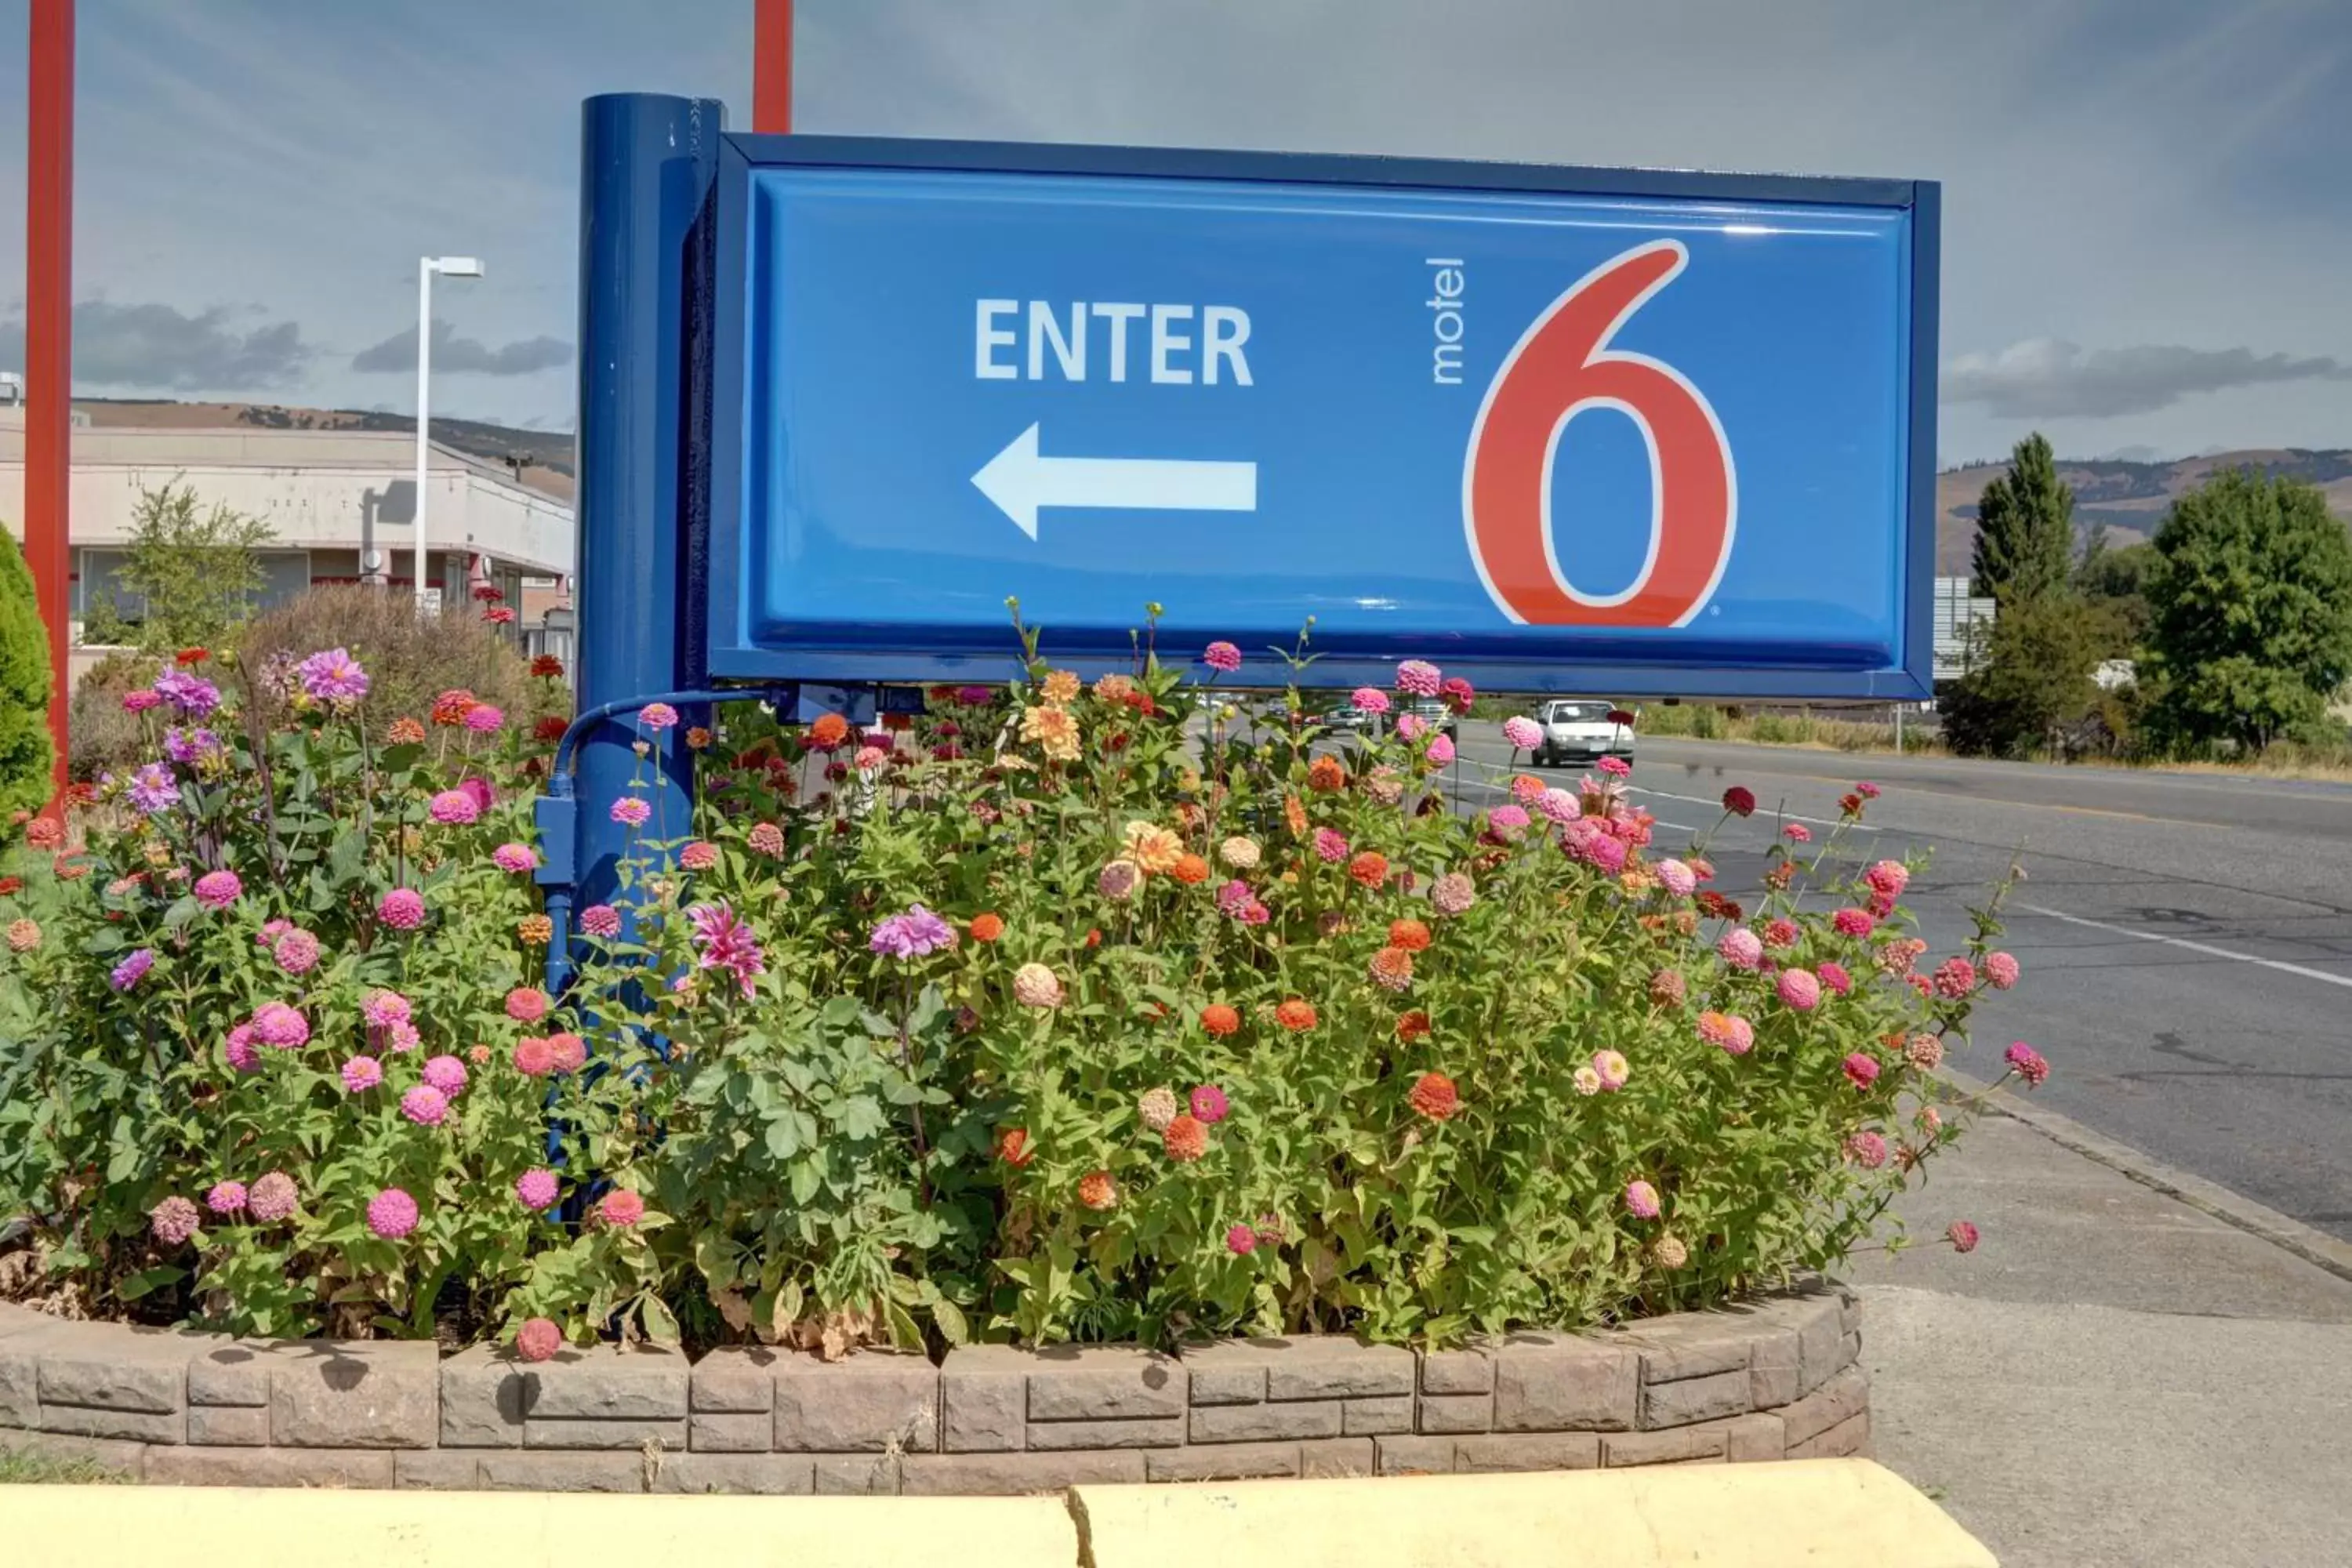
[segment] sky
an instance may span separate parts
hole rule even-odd
[[[2038,427],[2067,456],[2172,457],[2221,447],[2352,446],[2352,0],[800,0],[794,126],[802,132],[1256,148],[1931,178],[1945,184],[1940,454],[1947,464],[1993,456]],[[435,412],[564,430],[573,423],[579,100],[606,90],[714,95],[749,128],[751,0],[406,0],[374,6],[300,0],[80,0],[76,204],[77,393],[407,409],[413,405],[417,256],[479,255],[487,278],[436,284]],[[0,370],[22,365],[26,0],[0,4]]]

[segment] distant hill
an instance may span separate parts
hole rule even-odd
[[[2308,450],[2286,448],[2220,451],[2171,461],[2140,461],[2119,459],[2059,460],[2059,476],[2075,490],[2077,527],[2084,531],[2104,522],[2113,548],[2139,542],[2153,535],[2172,501],[2219,469],[2245,467],[2319,485],[2332,511],[2352,528],[2352,449]],[[1969,568],[1979,503],[1984,486],[2005,470],[2005,463],[1979,463],[1943,471],[1937,477],[1937,571],[1948,575],[1966,574]]]
[[[95,426],[193,428],[219,428],[242,425],[281,429],[347,429],[414,434],[414,416],[378,411],[324,409],[274,405],[98,399],[76,398],[76,407],[87,411]],[[569,500],[573,490],[574,441],[569,432],[530,430],[471,420],[437,417],[432,422],[436,440],[486,461],[511,466],[520,482],[547,494]]]

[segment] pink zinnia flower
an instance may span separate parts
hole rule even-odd
[[[665,702],[656,701],[646,705],[639,712],[639,723],[646,731],[659,733],[676,726],[679,721],[679,714],[674,707]]]
[[[431,820],[445,825],[470,825],[478,820],[480,812],[473,796],[462,790],[451,789],[440,792],[432,797],[428,809]]]
[[[420,1072],[423,1081],[449,1100],[457,1098],[466,1088],[468,1077],[465,1065],[455,1056],[438,1055],[425,1060]]]
[[[643,798],[632,795],[625,795],[615,799],[611,805],[609,815],[612,822],[634,827],[642,826],[650,818],[651,809],[649,803]]]
[[[1622,1088],[1630,1077],[1630,1063],[1622,1054],[1612,1049],[1604,1049],[1592,1054],[1590,1064],[1600,1079],[1603,1089],[1612,1092]]]
[[[1837,934],[1856,939],[1868,937],[1875,928],[1875,920],[1869,912],[1857,908],[1846,908],[1837,910],[1832,917],[1832,928]]]
[[[1697,877],[1688,865],[1680,859],[1669,858],[1657,862],[1653,868],[1661,885],[1671,895],[1680,898],[1692,896],[1697,886]]]
[[[1581,804],[1574,794],[1557,787],[1543,788],[1533,803],[1537,810],[1553,823],[1565,825],[1581,818]]]
[[[1821,984],[1813,973],[1802,968],[1789,968],[1781,971],[1777,981],[1777,991],[1783,1003],[1799,1012],[1810,1012],[1819,1005],[1822,994]]]
[[[1954,956],[1937,968],[1931,982],[1937,994],[1948,1000],[1966,998],[1976,986],[1977,977],[1974,965],[1965,957]]]
[[[241,880],[234,871],[223,869],[210,872],[197,879],[192,890],[196,900],[205,907],[215,910],[224,910],[234,904],[242,893]]]
[[[404,1054],[415,1050],[421,1042],[421,1035],[413,1024],[404,1020],[393,1023],[383,1031],[388,1047],[396,1054]]]
[[[307,1044],[311,1035],[305,1016],[282,1002],[269,1002],[257,1009],[251,1020],[252,1036],[261,1043],[281,1049],[293,1049]]]
[[[1710,1011],[1701,1014],[1697,1022],[1697,1032],[1702,1039],[1736,1057],[1745,1056],[1754,1044],[1753,1026],[1744,1017]]]
[[[1859,781],[1854,787],[1855,793],[1865,799],[1874,799],[1879,797],[1882,792],[1879,786],[1869,781]]]
[[[1809,843],[1812,837],[1809,827],[1800,823],[1790,823],[1783,827],[1783,834],[1793,843],[1801,844]]]
[[[1889,900],[1898,898],[1906,887],[1910,874],[1906,867],[1899,862],[1883,859],[1872,865],[1864,874],[1864,880],[1875,894]]]
[[[403,931],[414,930],[422,923],[425,913],[425,905],[421,894],[413,889],[402,888],[389,890],[379,900],[376,909],[377,917],[385,926]]]
[[[1237,1222],[1226,1233],[1226,1244],[1230,1252],[1236,1256],[1247,1256],[1253,1253],[1258,1244],[1258,1237],[1250,1226]]]
[[[552,1360],[561,1351],[564,1342],[561,1328],[551,1320],[543,1317],[535,1317],[525,1321],[518,1331],[515,1345],[516,1358],[522,1363],[538,1363]]]
[[[395,1023],[410,1020],[413,1015],[412,1006],[407,998],[394,991],[378,989],[368,994],[362,1004],[362,1016],[371,1027],[384,1028]]]
[[[1431,763],[1440,766],[1450,764],[1455,758],[1455,748],[1453,742],[1442,732],[1430,739],[1425,754]]]
[[[1230,1112],[1228,1099],[1219,1087],[1205,1084],[1193,1088],[1189,1096],[1189,1109],[1194,1119],[1207,1125],[1213,1125],[1223,1121]]]
[[[2038,1087],[2045,1081],[2050,1070],[2048,1062],[2039,1052],[2023,1041],[2011,1043],[2004,1054],[2004,1060],[2031,1087]]]
[[[1735,926],[1725,932],[1717,944],[1718,954],[1727,964],[1738,969],[1754,971],[1760,967],[1764,955],[1763,942],[1755,931],[1744,926]]]
[[[1843,996],[1850,994],[1853,987],[1852,976],[1843,966],[1832,961],[1820,963],[1817,967],[1818,977],[1822,986],[1833,994]]]
[[[1399,715],[1395,722],[1396,734],[1402,739],[1410,742],[1419,739],[1430,727],[1417,713],[1408,711]]]
[[[196,1234],[201,1225],[201,1215],[194,1204],[185,1197],[175,1194],[165,1198],[150,1212],[152,1228],[156,1239],[167,1247],[179,1246]]]
[[[1354,689],[1350,695],[1350,703],[1360,712],[1374,716],[1385,714],[1390,710],[1391,702],[1387,694],[1376,688],[1365,686]]]
[[[379,1192],[368,1204],[366,1212],[369,1227],[375,1236],[387,1240],[398,1240],[413,1233],[419,1220],[419,1207],[415,1198],[399,1187],[391,1187]]]
[[[719,864],[719,855],[717,845],[709,842],[698,840],[684,846],[679,852],[679,863],[682,868],[690,871],[706,871],[713,868]]]
[[[1865,1169],[1874,1170],[1884,1166],[1888,1152],[1885,1138],[1874,1131],[1860,1131],[1848,1137],[1843,1146],[1847,1159]]]
[[[1868,1089],[1874,1084],[1881,1070],[1879,1063],[1867,1054],[1857,1052],[1847,1055],[1843,1061],[1842,1071],[1856,1089]]]
[[[127,712],[135,714],[150,710],[162,705],[163,698],[155,691],[145,688],[123,693],[121,701],[122,709]]]
[[[622,922],[618,911],[610,905],[598,904],[586,907],[581,913],[581,928],[586,934],[602,939],[610,939],[619,935]]]
[[[1238,647],[1230,641],[1217,640],[1208,644],[1202,656],[1202,661],[1211,668],[1220,673],[1232,673],[1241,667],[1243,657]]]
[[[242,1212],[247,1205],[249,1194],[245,1184],[234,1180],[224,1180],[215,1184],[206,1194],[205,1206],[215,1214],[229,1215]]]
[[[518,1022],[527,1024],[536,1023],[547,1016],[550,1002],[545,993],[536,987],[524,986],[512,989],[505,999],[504,1009],[508,1016]]]
[[[299,1191],[291,1177],[281,1171],[270,1171],[252,1183],[249,1194],[249,1212],[256,1220],[270,1224],[287,1218],[295,1212],[299,1200]]]
[[[1515,716],[1505,721],[1502,726],[1503,736],[1517,751],[1534,751],[1542,745],[1543,731],[1534,721],[1524,716]]]
[[[1627,1208],[1635,1217],[1647,1220],[1656,1218],[1661,1211],[1660,1197],[1655,1188],[1644,1180],[1634,1180],[1628,1184],[1624,1192],[1624,1202]]]
[[[600,1215],[607,1225],[624,1228],[635,1226],[644,1216],[646,1206],[643,1197],[632,1190],[615,1188],[605,1194],[599,1205]]]
[[[562,1072],[575,1071],[584,1065],[586,1055],[584,1042],[577,1034],[559,1033],[547,1037],[553,1055],[555,1070]]]
[[[520,874],[534,870],[539,864],[535,850],[520,843],[510,842],[499,846],[492,853],[492,861],[499,870],[512,874]]]
[[[504,725],[504,715],[501,710],[490,704],[478,702],[467,710],[463,722],[469,731],[479,733],[496,732]]]
[[[250,1024],[238,1026],[228,1032],[224,1042],[224,1056],[232,1068],[241,1073],[252,1070],[258,1066],[258,1053],[252,1041],[253,1029]]]
[[[428,1085],[420,1084],[405,1091],[400,1100],[401,1114],[415,1124],[429,1128],[440,1127],[446,1119],[448,1109],[448,1100],[441,1091]]]
[[[1594,764],[1599,771],[1619,778],[1628,777],[1633,770],[1632,764],[1622,758],[1614,756],[1603,756]]]
[[[1979,1228],[1973,1224],[1965,1220],[1955,1220],[1948,1226],[1946,1236],[1957,1253],[1966,1254],[1976,1249],[1980,1238]]]
[[[299,976],[314,968],[321,952],[317,937],[307,931],[296,929],[286,931],[276,938],[271,950],[272,957],[283,973],[290,976]]]
[[[1460,872],[1449,872],[1438,878],[1432,886],[1429,898],[1432,908],[1441,915],[1458,916],[1472,907],[1476,900],[1475,886],[1468,876]]]
[[[743,996],[752,995],[755,977],[764,973],[764,955],[751,926],[736,917],[730,904],[723,902],[693,906],[687,911],[698,953],[698,968],[722,970],[733,975]]]
[[[1349,841],[1341,835],[1328,827],[1316,829],[1313,840],[1315,849],[1318,858],[1327,863],[1339,863],[1347,859],[1349,852]]]
[[[1503,836],[1514,837],[1529,826],[1530,818],[1525,808],[1516,804],[1506,803],[1496,806],[1488,814],[1489,826]]]
[[[548,1038],[529,1036],[518,1041],[511,1050],[511,1062],[518,1071],[528,1077],[544,1076],[554,1069],[554,1047]]]
[[[542,1168],[534,1168],[524,1173],[515,1181],[514,1189],[519,1203],[528,1210],[541,1211],[551,1207],[556,1201],[559,1192],[558,1179],[551,1171]]]
[[[1994,952],[1986,956],[1983,966],[1986,978],[1994,988],[2004,991],[2012,987],[2021,976],[2020,964],[2014,956],[2005,952]]]
[[[342,1064],[341,1070],[341,1080],[348,1092],[355,1094],[363,1092],[379,1085],[383,1076],[381,1063],[374,1058],[362,1055],[352,1057]]]

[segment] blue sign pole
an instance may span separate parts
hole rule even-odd
[[[688,352],[700,338],[691,329],[696,291],[705,287],[699,258],[723,128],[723,106],[715,100],[626,93],[592,98],[583,104],[577,521],[578,700],[581,711],[707,685],[704,635],[688,602],[700,600],[687,465],[699,441]],[[626,793],[644,796],[652,810],[645,836],[683,837],[692,818],[691,770],[681,727],[647,736],[628,713],[597,722],[578,750],[576,861],[561,866],[562,846],[551,843],[549,873],[573,872],[583,905],[608,900],[631,830],[610,818],[611,803]],[[633,749],[641,739],[651,745],[642,763]]]

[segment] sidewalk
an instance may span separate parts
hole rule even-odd
[[[2011,1568],[2296,1568],[2352,1561],[2352,1449],[2343,1422],[2352,1405],[2352,1283],[2072,1151],[2015,1120],[1987,1115],[1900,1205],[1916,1238],[1937,1237],[1951,1217],[1973,1219],[1984,1233],[1980,1248],[1965,1258],[1942,1246],[1857,1259],[1847,1275],[1864,1293],[1864,1356],[1872,1374],[1874,1457],[1937,1500]]]

